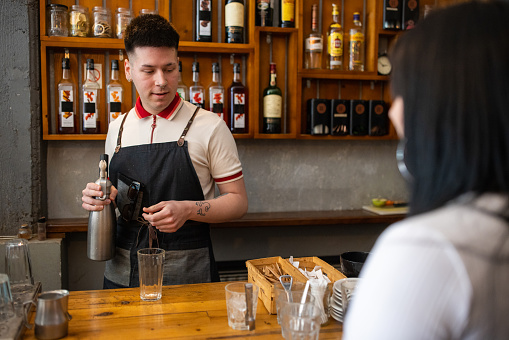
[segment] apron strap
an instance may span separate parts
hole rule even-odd
[[[115,153],[118,153],[121,147],[121,139],[123,131],[123,127],[128,114],[129,114],[129,110],[125,115],[122,121],[119,131],[117,139],[117,144],[115,148]]]
[[[191,124],[192,124],[195,117],[200,108],[201,107],[197,107],[193,114],[191,118],[188,122],[187,125],[183,131],[182,134],[177,143],[178,146],[182,147],[184,144],[184,139],[187,133],[190,128]]]

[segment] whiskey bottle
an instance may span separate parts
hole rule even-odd
[[[196,8],[195,31],[195,41],[206,42],[212,42],[212,16],[211,12],[212,4],[212,0],[196,0]]]
[[[269,0],[257,0],[256,3],[256,17],[255,22],[256,26],[269,26],[267,27],[273,26],[273,18],[274,10]]]
[[[342,70],[343,66],[342,59],[343,61],[343,50],[344,34],[340,23],[339,22],[339,12],[336,4],[332,4],[333,9],[332,12],[332,17],[333,21],[330,25],[328,31],[328,51],[329,59],[328,68],[332,70]]]
[[[94,69],[94,59],[87,59],[86,70],[86,79],[82,86],[82,132],[94,134],[99,133],[100,129],[100,123],[98,119],[100,112],[99,113],[100,93],[100,86],[95,78]]]
[[[179,73],[178,80],[177,91],[181,99],[182,98],[184,100],[189,100],[189,90],[187,86],[185,84],[182,79],[182,63],[183,62],[179,61]]]
[[[224,88],[219,81],[219,63],[212,63],[212,82],[209,86],[209,98],[208,96],[209,110],[212,112],[216,113],[219,117],[227,122],[227,118],[224,114]]]
[[[244,0],[226,0],[225,7],[225,43],[244,43]]]
[[[201,108],[205,108],[204,96],[205,98],[204,93],[205,93],[204,88],[201,84],[199,78],[199,63],[197,62],[193,62],[192,66],[193,76],[193,85],[189,87],[190,97],[190,102],[195,105]]]
[[[295,27],[295,0],[280,0],[280,7],[281,27],[283,27],[291,28]]]
[[[75,91],[76,87],[71,78],[70,65],[69,58],[62,58],[62,78],[57,86],[58,96],[58,133],[67,134],[72,134],[76,133],[76,110]]]
[[[111,75],[109,84],[107,86],[107,97],[108,119],[108,123],[110,123],[120,116],[122,113],[121,106],[123,98],[123,87],[119,80],[119,67],[118,60],[111,60]]]
[[[281,89],[277,87],[276,80],[276,64],[271,62],[270,67],[270,82],[268,87],[264,89],[263,96],[263,133],[281,133],[282,100],[282,94]]]
[[[321,68],[323,45],[323,39],[322,35],[318,32],[317,15],[317,9],[318,5],[312,4],[312,11],[311,32],[305,40],[305,63],[304,67],[307,69],[317,69]]]
[[[349,71],[364,71],[365,49],[365,37],[363,31],[362,24],[360,20],[360,12],[354,12],[353,17],[354,27],[350,31],[350,36],[349,59]]]
[[[233,80],[231,85],[228,90],[229,96],[229,105],[230,127],[232,133],[248,133],[248,124],[247,95],[247,91],[246,87],[242,84],[240,74],[240,64],[235,63],[233,68],[234,74]]]

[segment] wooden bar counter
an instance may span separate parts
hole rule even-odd
[[[252,331],[239,331],[231,329],[228,325],[225,297],[225,282],[200,284],[170,286],[163,287],[162,299],[155,302],[146,302],[141,300],[139,296],[139,288],[120,289],[116,290],[74,291],[70,292],[69,301],[69,312],[72,316],[69,326],[68,339],[113,339],[118,340],[147,339],[282,339],[281,329],[277,322],[276,315],[269,315],[262,302],[258,300],[256,319],[256,329]],[[342,325],[331,318],[329,324],[320,330],[320,339],[340,339],[342,334]],[[33,329],[26,331],[24,339],[35,339]]]

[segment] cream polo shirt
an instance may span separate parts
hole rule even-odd
[[[239,159],[235,141],[225,122],[212,112],[200,108],[185,138],[188,143],[188,149],[191,160],[199,179],[205,199],[214,199],[214,183],[221,184],[232,182],[238,180],[243,177],[241,164]],[[122,148],[144,144],[173,142],[179,139],[184,129],[195,110],[196,106],[183,100],[177,94],[174,100],[170,105],[171,111],[166,110],[167,118],[164,114],[142,117],[148,113],[142,108],[139,99],[135,107],[131,109],[124,124],[121,144]],[[119,130],[124,114],[109,125],[105,147],[105,151],[109,156],[110,162],[114,154]]]

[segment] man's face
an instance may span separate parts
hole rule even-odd
[[[154,115],[158,114],[163,110],[171,103],[175,96],[177,87],[179,74],[177,52],[175,48],[161,47],[136,47],[133,54],[129,58],[125,60],[125,70],[127,79],[132,79],[138,92],[145,110]]]

